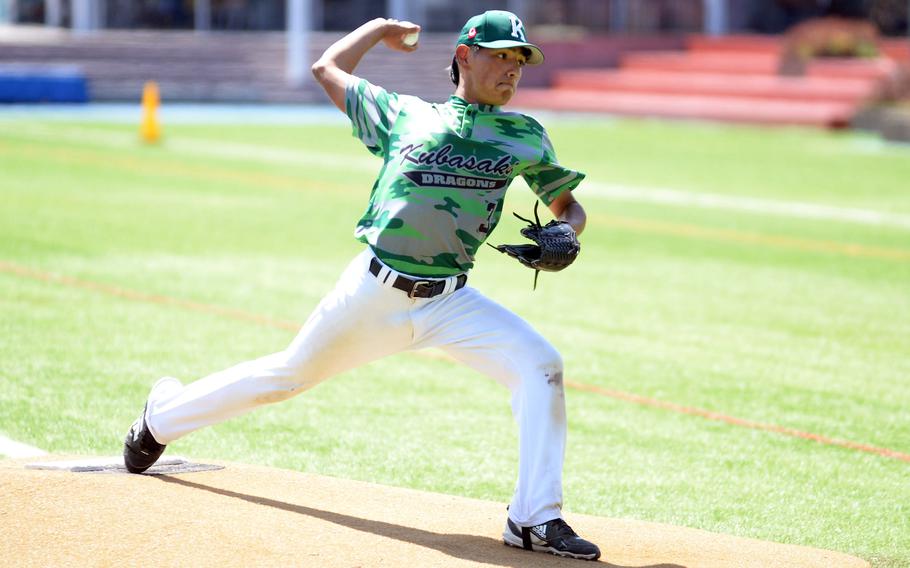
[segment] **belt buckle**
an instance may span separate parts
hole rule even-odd
[[[422,298],[428,296],[417,296],[415,295],[419,288],[426,286],[432,286],[432,282],[425,280],[418,280],[413,282],[413,286],[408,294],[409,298],[413,299],[416,297]]]

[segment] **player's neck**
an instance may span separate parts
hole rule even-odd
[[[476,104],[480,102],[470,91],[465,85],[463,81],[458,84],[455,90],[454,95],[462,99],[471,104]]]
[[[484,100],[474,92],[474,90],[467,86],[465,82],[460,82],[456,89],[455,88],[454,96],[461,98],[470,104],[476,104],[496,106],[500,106],[502,103],[498,101],[492,101]]]

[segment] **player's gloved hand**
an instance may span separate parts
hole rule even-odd
[[[574,262],[580,251],[580,245],[575,230],[568,223],[554,220],[545,225],[541,225],[537,211],[539,204],[539,200],[535,205],[535,222],[515,214],[520,219],[527,222],[528,226],[522,229],[521,234],[536,244],[503,245],[493,246],[498,250],[515,258],[523,265],[535,270],[534,288],[536,289],[537,278],[540,270],[553,272],[562,270]]]

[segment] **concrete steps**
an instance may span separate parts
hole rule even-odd
[[[890,39],[881,41],[880,50],[883,55],[900,64],[910,64],[910,42],[906,39]]]
[[[288,86],[285,76],[286,47],[284,34],[280,32],[254,32],[132,31],[107,30],[82,37],[58,30],[17,27],[0,32],[0,63],[30,65],[39,68],[64,64],[78,67],[88,79],[91,99],[98,101],[139,101],[144,82],[151,80],[158,82],[163,101],[190,101],[307,103],[328,101],[321,89],[310,79],[301,87]],[[358,75],[392,90],[415,95],[430,100],[445,100],[452,91],[444,68],[451,62],[452,35],[422,34],[420,50],[414,57],[379,48],[368,53],[358,68]],[[311,62],[343,34],[330,32],[311,33],[306,60]]]
[[[688,39],[686,50],[625,54],[614,69],[575,69],[556,72],[551,89],[520,90],[513,102],[522,107],[609,113],[619,115],[698,119],[759,124],[802,125],[835,128],[847,126],[862,106],[890,96],[898,90],[903,71],[900,63],[889,57],[859,60],[816,59],[807,64],[801,76],[780,75],[784,40],[779,37],[755,36],[733,36],[722,38],[694,36]],[[882,52],[902,55],[906,44],[884,43]]]
[[[872,59],[822,59],[814,60],[806,66],[806,77],[816,77],[839,78],[875,81],[888,79],[897,72],[898,64],[887,58],[876,58]]]
[[[621,58],[620,69],[639,70],[707,73],[719,73],[736,75],[749,74],[773,74],[777,72],[779,65],[779,57],[775,54],[756,53],[698,52],[683,52],[679,53],[643,53],[627,54]]]
[[[568,41],[546,44],[548,65],[528,69],[513,105],[531,108],[552,108],[621,114],[776,124],[813,124],[826,127],[842,126],[860,106],[901,91],[895,76],[901,72],[901,62],[910,67],[910,44],[904,40],[883,41],[882,50],[889,58],[863,61],[816,61],[809,64],[803,77],[785,77],[777,74],[784,41],[776,36],[732,36],[721,38],[694,36],[687,38],[594,38],[586,43],[587,51]],[[77,66],[87,78],[92,101],[139,101],[145,80],[158,81],[163,101],[274,102],[287,103],[328,102],[322,90],[310,80],[301,87],[290,87],[285,80],[285,37],[279,32],[105,31],[80,37],[63,30],[21,27],[0,29],[0,64],[18,64],[48,68],[63,65]],[[356,74],[393,91],[415,95],[430,101],[444,101],[453,91],[445,70],[452,58],[452,35],[425,33],[418,53],[406,55],[379,47],[366,54]],[[313,62],[342,33],[313,32],[306,59]],[[550,85],[545,91],[527,88]]]
[[[774,125],[790,125],[844,127],[848,125],[854,111],[854,104],[839,102],[799,102],[740,97],[641,93],[601,92],[586,90],[556,89],[536,89],[523,91],[517,104],[523,107],[556,110],[604,113],[629,116],[683,119],[696,119],[726,122]]]
[[[727,74],[625,69],[617,71],[608,71],[587,69],[560,72],[553,88],[620,93],[648,93],[668,95],[707,95],[719,97],[804,101],[858,102],[873,99],[878,93],[877,85],[868,81],[854,78],[808,77],[785,77],[776,75],[748,74],[738,75],[734,81]]]
[[[783,46],[780,38],[776,36],[766,36],[748,35],[717,37],[695,35],[688,37],[686,42],[687,48],[690,52],[707,53],[720,53],[727,54],[731,52],[772,55],[779,56]]]

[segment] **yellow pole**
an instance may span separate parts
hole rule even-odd
[[[143,141],[147,143],[154,143],[158,142],[161,136],[161,131],[157,116],[157,111],[160,104],[160,99],[158,86],[156,82],[152,81],[147,81],[144,86],[142,97],[142,118],[140,128],[140,136]]]

